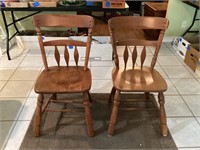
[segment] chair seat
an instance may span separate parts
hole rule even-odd
[[[121,91],[128,92],[134,91],[137,92],[163,92],[167,90],[167,86],[166,82],[160,74],[159,72],[154,69],[151,71],[150,67],[143,67],[143,69],[142,69],[139,67],[135,67],[135,69],[129,68],[125,70],[122,68],[118,69],[114,68],[112,72],[112,74],[113,84],[115,88]]]
[[[72,93],[88,91],[91,87],[91,72],[89,69],[86,71],[84,71],[84,67],[80,66],[67,66],[69,67],[63,66],[59,66],[61,67],[56,66],[54,67],[49,67],[49,71],[43,70],[36,82],[35,87],[35,92],[38,93],[46,93],[44,94],[53,93],[59,93],[74,92]]]

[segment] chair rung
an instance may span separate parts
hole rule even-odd
[[[55,109],[45,109],[45,111],[58,112],[80,112],[81,109],[61,109],[63,110]]]
[[[145,108],[139,107],[141,108],[137,107],[139,108],[135,107],[133,108],[119,108],[119,110],[125,110],[129,111],[138,110],[157,110],[154,108],[147,108],[143,107]]]
[[[50,100],[50,102],[55,103],[82,103],[84,101],[78,100]]]
[[[123,100],[120,100],[120,102],[150,102],[150,101],[143,99],[127,99]]]

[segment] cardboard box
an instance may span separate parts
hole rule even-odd
[[[124,9],[125,7],[125,0],[102,0],[102,8],[109,8],[114,9],[112,8],[117,9]]]
[[[28,7],[28,2],[5,2],[5,7],[18,8],[23,8],[26,7],[24,8]]]
[[[185,59],[186,54],[187,50],[191,49],[190,48],[190,43],[186,41],[186,40],[181,37],[177,37],[173,40],[172,45],[173,47],[181,58]]]
[[[200,76],[200,52],[195,49],[192,47],[191,46],[189,50],[187,50],[184,62],[199,76]]]
[[[34,2],[29,2],[30,7],[56,7],[57,5],[57,1],[45,1],[47,2],[40,1],[36,1]]]

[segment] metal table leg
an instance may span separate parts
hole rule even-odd
[[[192,23],[188,28],[183,34],[182,36],[184,36],[188,33],[186,32],[192,32],[190,30],[193,26],[196,20],[199,20],[197,19],[196,18],[198,10],[197,7],[195,11],[195,12]]]
[[[4,11],[1,11],[2,13],[3,20],[6,32],[6,49],[8,60],[11,60],[9,52],[9,31],[8,26],[5,15]]]

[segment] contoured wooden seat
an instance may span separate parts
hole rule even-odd
[[[57,100],[57,94],[79,93],[83,93],[83,103],[85,110],[85,116],[88,136],[94,136],[93,124],[90,109],[90,101],[89,89],[90,91],[92,81],[91,72],[88,66],[89,57],[92,37],[92,29],[94,25],[94,20],[91,16],[83,15],[37,15],[33,17],[33,24],[35,25],[39,43],[44,65],[44,70],[42,71],[35,84],[35,92],[39,94],[38,96],[37,105],[34,118],[34,127],[33,131],[34,137],[38,137],[40,134],[41,119],[42,115],[45,110],[52,111],[56,111],[67,112],[72,111],[68,109],[56,110],[51,110],[47,109],[47,105],[51,102],[56,103],[72,103],[71,100]],[[57,28],[55,27],[76,28],[88,28],[88,34],[86,42],[82,41],[74,40],[70,38],[68,40],[67,38],[47,41],[43,41],[41,33],[41,27],[50,27]],[[46,47],[53,47],[54,51],[55,61],[57,65],[51,67],[51,63],[47,57],[47,51]],[[82,50],[84,54],[85,52],[83,65],[79,65],[79,51]],[[44,94],[52,94],[49,100],[43,106]],[[61,58],[60,51],[64,50],[63,59],[66,65],[61,65]],[[75,63],[72,63],[73,59]]]
[[[154,69],[157,59],[160,47],[163,39],[164,33],[168,26],[168,21],[166,18],[152,17],[128,16],[124,16],[120,17],[111,18],[108,23],[113,51],[113,57],[115,65],[112,72],[112,77],[113,87],[110,95],[109,102],[113,102],[112,112],[111,114],[108,132],[109,137],[113,135],[115,125],[117,120],[118,106],[120,103],[120,94],[123,92],[141,92],[145,93],[146,97],[145,102],[149,101],[150,96],[150,92],[158,92],[158,101],[160,105],[159,109],[160,113],[161,134],[166,137],[168,131],[166,121],[166,116],[164,106],[164,96],[163,92],[167,91],[167,85],[165,81],[160,73]],[[145,65],[146,52],[147,46],[151,46],[156,47],[150,65]],[[149,37],[144,31],[150,29],[157,29],[161,31],[157,39]],[[126,110],[137,110],[141,108],[127,108]],[[139,100],[131,100],[132,102]]]

